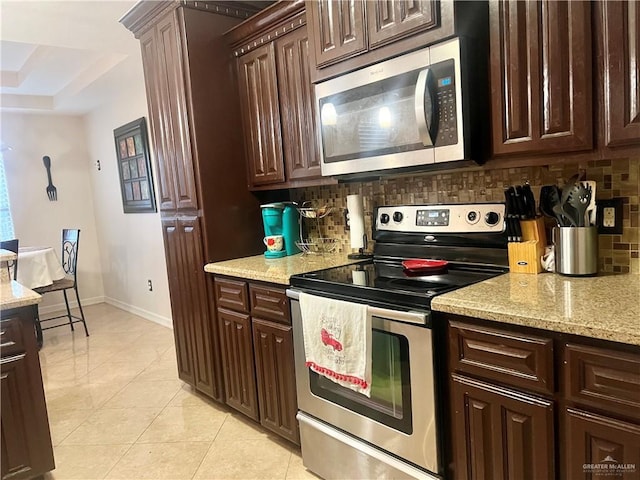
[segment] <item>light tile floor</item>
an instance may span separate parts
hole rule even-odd
[[[73,333],[65,327],[45,331],[40,357],[56,464],[56,470],[44,476],[46,480],[77,479],[305,479],[318,479],[302,466],[299,449],[265,430],[259,425],[226,407],[209,400],[178,380],[172,330],[106,304],[85,307],[90,336],[86,338],[81,326]]]

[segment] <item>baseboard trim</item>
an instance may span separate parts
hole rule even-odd
[[[154,313],[149,311],[126,303],[110,297],[104,297],[104,302],[131,313],[168,328],[173,329],[172,319]],[[83,300],[82,299],[84,305],[84,298]]]
[[[45,316],[52,313],[57,313],[61,312],[66,311],[66,306],[63,302],[58,304],[50,305],[43,307],[39,305],[39,314]],[[81,298],[83,307],[86,306],[97,304],[105,302],[105,296],[97,296],[95,297],[85,298]],[[69,299],[69,304],[70,308],[77,308],[78,304],[77,300],[73,300]],[[70,297],[75,297],[75,295],[67,295]]]

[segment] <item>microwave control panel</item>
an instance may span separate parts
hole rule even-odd
[[[430,68],[434,78],[432,85],[432,97],[437,106],[434,117],[436,124],[435,129],[437,133],[435,140],[435,146],[453,145],[458,143],[457,114],[456,82],[455,75],[454,60],[449,60],[432,65]]]

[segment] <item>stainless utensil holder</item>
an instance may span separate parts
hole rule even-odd
[[[585,276],[596,275],[598,271],[598,230],[596,226],[590,226],[588,227],[554,227],[552,234],[553,242],[555,250],[555,263],[556,273],[572,276]]]

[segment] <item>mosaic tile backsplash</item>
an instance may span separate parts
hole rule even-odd
[[[360,193],[364,199],[367,231],[371,234],[371,222],[373,209],[380,205],[457,203],[504,201],[504,187],[529,182],[538,201],[541,186],[551,184],[564,185],[565,181],[576,173],[583,172],[586,180],[595,180],[597,184],[597,200],[621,197],[623,201],[623,233],[619,235],[599,235],[599,252],[600,272],[640,273],[640,156],[631,158],[567,163],[558,157],[556,163],[543,166],[493,169],[488,166],[456,171],[425,173],[366,182],[347,183],[328,186],[302,188],[291,191],[292,201],[312,201],[316,206],[329,205],[334,207],[334,212],[320,221],[320,236],[332,237],[340,239],[338,251],[350,253],[349,234],[346,230],[343,212],[346,207],[346,195]],[[310,237],[318,236],[316,225],[308,224]],[[549,219],[549,227],[554,223]]]

